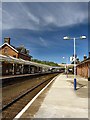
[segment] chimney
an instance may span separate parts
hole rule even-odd
[[[84,54],[84,60],[88,59],[87,58],[86,54],[85,56]]]
[[[90,57],[90,51],[89,53],[89,59]]]
[[[5,38],[4,39],[4,43],[6,43],[10,44],[10,39],[11,38],[7,37]]]

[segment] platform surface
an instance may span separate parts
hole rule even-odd
[[[71,75],[69,75],[67,79],[66,75],[61,74],[47,87],[48,88],[44,90],[40,95],[24,113],[22,114],[21,118],[88,118],[88,80],[80,77],[77,77],[77,90],[75,91],[73,87],[73,76]]]

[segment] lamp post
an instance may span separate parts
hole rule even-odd
[[[82,36],[75,38],[76,37],[73,38],[66,36],[62,39],[67,40],[72,40],[70,39],[74,40],[74,90],[76,90],[77,83],[76,78],[76,61],[75,57],[76,53],[76,43],[75,43],[77,39],[86,39],[86,36]]]

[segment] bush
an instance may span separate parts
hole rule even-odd
[[[90,81],[90,77],[89,76],[88,81]]]

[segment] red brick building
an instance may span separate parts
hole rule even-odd
[[[77,66],[77,75],[79,75],[86,78],[90,77],[90,54],[88,58],[85,57],[87,56],[84,56],[84,60],[80,62]]]
[[[0,62],[1,62],[0,66],[1,72],[0,70],[1,74],[1,75],[5,76],[6,75],[10,75],[23,74],[27,74],[41,72],[42,70],[42,68],[40,64],[33,62],[31,62],[31,57],[33,57],[29,55],[29,51],[23,46],[17,47],[17,48],[11,45],[10,42],[10,38],[6,38],[4,39],[4,43],[0,48]]]
[[[0,48],[0,54],[8,56],[8,55],[16,58],[20,58],[25,60],[29,60],[30,61],[32,56],[29,55],[29,51],[27,50],[25,50],[27,49],[23,47],[25,46],[21,46],[17,48],[11,45],[10,42],[10,38],[4,38],[4,43]]]

